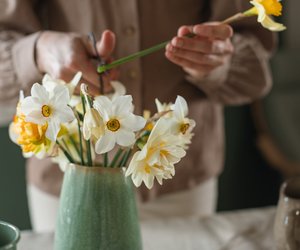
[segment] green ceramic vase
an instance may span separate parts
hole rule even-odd
[[[116,168],[90,167],[84,167],[70,164],[65,173],[60,201],[60,205],[55,236],[55,250],[141,250],[142,248],[140,231],[134,194],[131,180],[124,175],[124,169]]]

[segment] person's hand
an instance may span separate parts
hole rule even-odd
[[[83,76],[82,82],[88,84],[90,93],[95,94],[99,93],[99,76],[97,72],[97,66],[93,59],[96,55],[93,47],[91,41],[89,41],[88,37],[83,37],[73,33],[67,33],[46,31],[41,34],[36,45],[36,60],[38,69],[43,73],[49,73],[52,77],[69,82],[79,70],[82,72]],[[109,59],[112,52],[115,46],[115,34],[107,30],[102,33],[101,40],[97,42],[97,49],[100,56],[105,60]],[[104,92],[111,91],[110,86],[106,78],[105,81]]]
[[[201,80],[209,74],[215,69],[227,63],[234,49],[230,39],[233,34],[233,30],[229,25],[216,23],[209,23],[205,24],[201,24],[193,26],[183,26],[179,28],[177,36],[172,39],[170,43],[166,47],[165,55],[170,61],[180,66],[189,74],[196,79]],[[196,35],[192,38],[187,37],[188,33]]]

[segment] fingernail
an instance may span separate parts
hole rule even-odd
[[[176,47],[175,47],[170,44],[169,43],[168,50],[169,52],[173,53],[177,51]]]
[[[176,38],[175,37],[172,41],[172,45],[176,47],[182,47],[184,43],[182,39]]]
[[[203,36],[208,35],[209,35],[209,29],[208,29],[204,26],[200,26],[200,25],[198,26],[194,26],[193,31],[194,33],[200,35],[205,35]]]

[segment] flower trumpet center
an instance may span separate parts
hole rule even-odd
[[[280,16],[282,13],[282,4],[277,0],[260,0],[260,5],[261,3],[264,7],[266,11],[266,14],[269,15]]]
[[[182,134],[185,134],[189,128],[190,126],[190,124],[188,123],[184,123],[180,125],[180,129],[179,129]]]
[[[151,169],[149,165],[146,165],[144,168],[145,172],[148,174],[152,173],[151,172]]]
[[[110,119],[106,124],[107,127],[110,131],[115,132],[120,129],[120,122],[116,119]]]
[[[42,114],[44,117],[48,117],[52,114],[52,110],[50,106],[46,105],[43,105],[42,108]]]

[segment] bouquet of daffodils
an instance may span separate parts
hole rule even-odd
[[[127,166],[126,175],[131,177],[136,186],[140,186],[143,181],[148,188],[152,188],[155,178],[161,185],[163,180],[172,178],[175,174],[174,165],[180,161],[184,156],[193,136],[192,131],[195,125],[194,121],[186,117],[188,113],[188,107],[184,97],[178,96],[174,104],[163,104],[156,99],[157,112],[151,116],[149,111],[144,111],[144,117],[133,114],[134,108],[131,95],[126,95],[125,87],[119,82],[115,81],[111,82],[114,92],[108,96],[100,95],[95,97],[89,94],[87,85],[81,83],[80,90],[80,95],[75,95],[74,90],[80,81],[81,73],[77,73],[70,83],[54,79],[47,75],[43,79],[42,84],[36,83],[31,87],[31,96],[25,97],[21,91],[16,113],[9,130],[11,139],[20,146],[25,157],[35,156],[39,158],[52,157],[53,161],[58,163],[63,171],[68,163],[72,163],[90,167],[105,167],[114,168]]]

